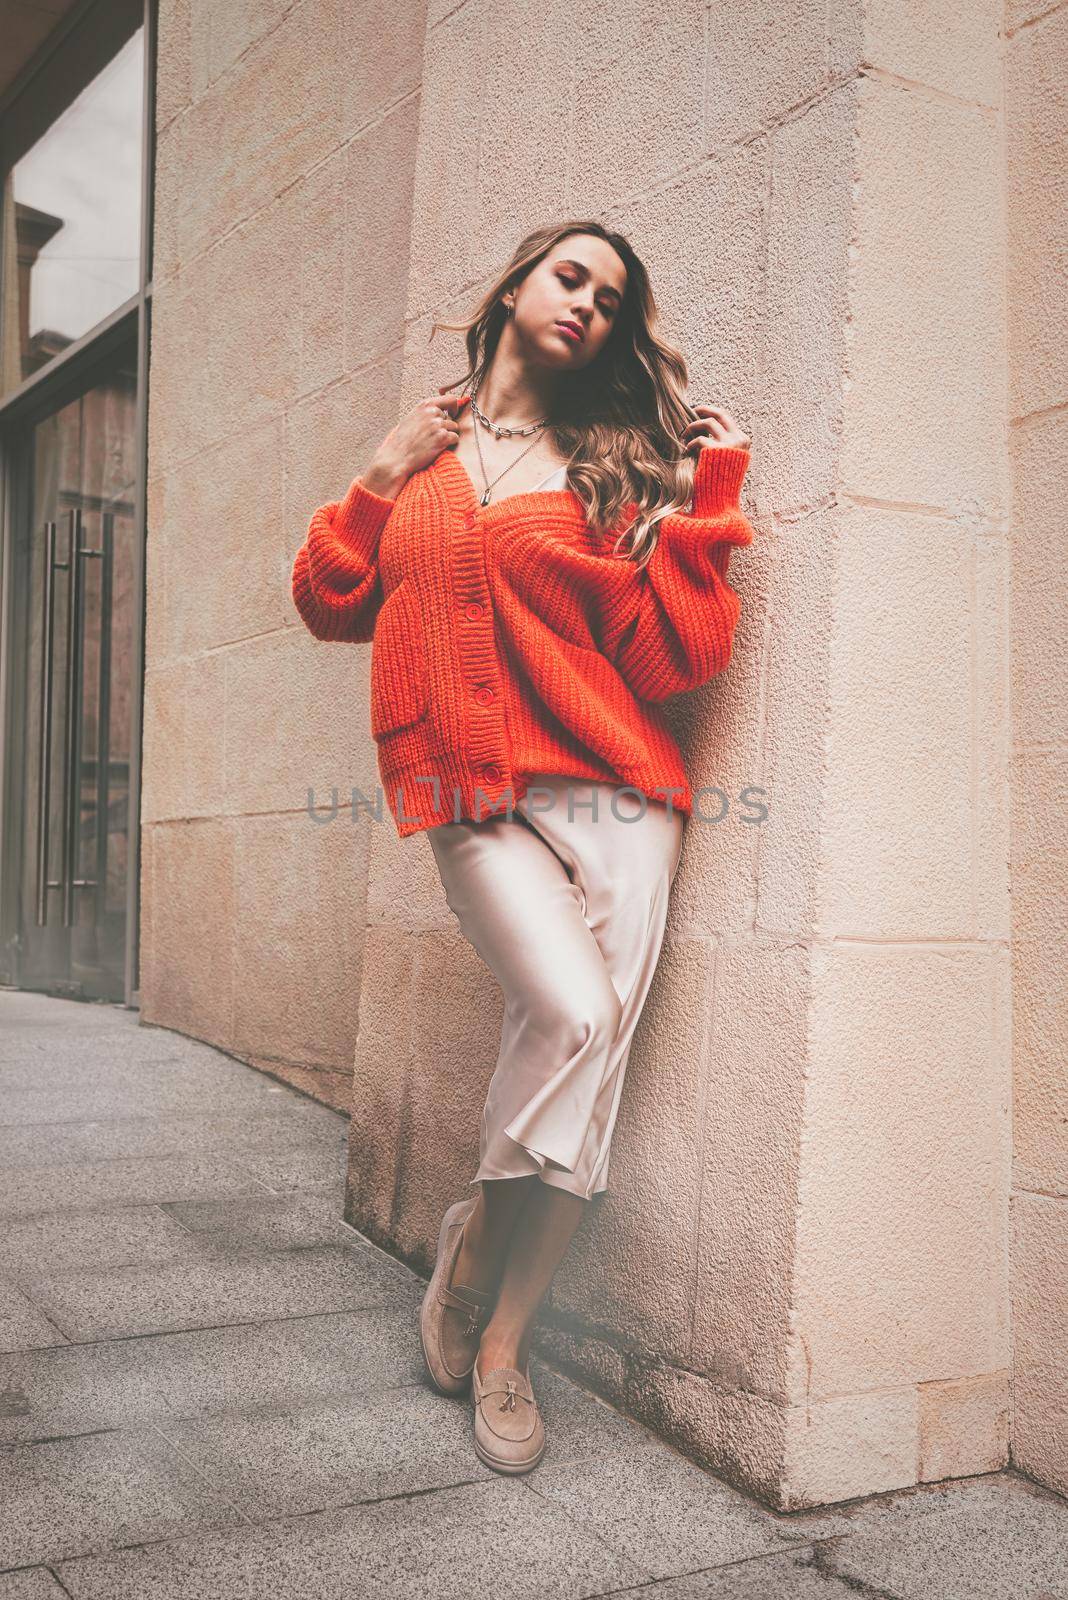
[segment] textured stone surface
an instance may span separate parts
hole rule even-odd
[[[1063,159],[1068,123],[1063,64],[1068,53],[1068,8],[1029,0],[1011,0],[1006,9],[1004,57],[1008,347],[1009,447],[1013,478],[1012,600],[1013,633],[1010,666],[1013,720],[1012,976],[1014,1097],[1013,1304],[1015,1335],[1012,1435],[1013,1461],[1042,1482],[1068,1495],[1068,1081],[1068,1006],[1064,978],[1068,953],[1068,752],[1065,741],[1068,677],[1063,641],[1068,598],[1060,504],[1068,487],[1068,326],[1062,313],[1068,258],[1068,169]]]
[[[1021,1480],[1006,1476],[894,1501],[886,1510],[856,1510],[849,1536],[835,1543],[826,1555],[825,1570],[859,1586],[862,1592],[890,1592],[899,1600],[973,1600],[1061,1600],[1068,1591],[1068,1567],[1065,1560],[1068,1509],[1062,1499],[1035,1491]]]
[[[1006,1463],[1008,1456],[1010,1405],[1009,1375],[1007,1371],[984,1378],[925,1383],[920,1386],[920,1480],[931,1481],[996,1471]]]
[[[809,1022],[811,1056],[800,1189],[799,1251],[794,1292],[800,1332],[794,1363],[798,1397],[853,1395],[935,1379],[981,1376],[1004,1368],[1008,1361],[1006,1286],[1009,1090],[1005,1041],[990,1039],[992,959],[967,950],[891,949],[866,941],[832,946],[814,953],[814,1000]]]
[[[210,1489],[192,1466],[152,1430],[141,1433],[112,1432],[96,1436],[13,1446],[0,1454],[0,1502],[5,1507],[0,1537],[0,1569],[34,1564],[141,1542],[162,1540],[198,1528],[207,1529],[241,1522],[226,1496]]]
[[[621,1462],[618,1458],[572,1466],[554,1466],[547,1458],[537,1476],[537,1493],[555,1503],[614,1548],[622,1551],[657,1577],[663,1578],[741,1560],[747,1557],[781,1548],[792,1536],[769,1515],[740,1494],[677,1457],[655,1452]]]
[[[506,1593],[514,1600],[559,1600],[569,1596],[603,1594],[645,1581],[648,1573],[524,1485],[494,1475],[494,1480],[310,1515],[235,1532],[59,1565],[60,1578],[74,1600],[147,1600],[167,1595],[184,1600],[216,1600],[220,1593],[270,1594],[274,1600],[310,1600],[311,1595],[339,1597],[361,1592],[393,1600],[448,1594],[459,1600]],[[502,1566],[507,1572],[507,1589],[502,1590]]]
[[[0,1600],[63,1600],[65,1592],[48,1569],[40,1567],[0,1574]]]
[[[33,1278],[31,1286],[35,1301],[70,1338],[83,1341],[290,1316],[413,1302],[418,1282],[395,1263],[385,1263],[370,1250],[319,1247],[215,1262],[138,1266]]]
[[[283,1169],[277,1192],[220,1197],[203,1166],[204,1196],[97,1209],[75,1185],[65,1208],[14,1221],[6,1242],[11,1283],[37,1316],[50,1298],[71,1318],[74,1341],[0,1355],[0,1600],[215,1600],[224,1592],[305,1600],[359,1595],[576,1600],[594,1594],[649,1593],[677,1600],[845,1600],[859,1591],[905,1600],[1034,1600],[1058,1593],[1054,1561],[1068,1538],[1068,1505],[1011,1474],[934,1484],[823,1510],[777,1514],[671,1448],[667,1438],[774,1500],[786,1478],[841,1497],[865,1474],[899,1482],[916,1457],[954,1472],[969,1467],[957,1444],[981,1447],[1002,1413],[1000,1387],[953,1380],[899,1388],[878,1412],[866,1401],[828,1419],[839,1400],[813,1401],[807,1419],[812,1454],[799,1463],[795,1413],[654,1357],[548,1331],[542,1352],[586,1371],[658,1430],[651,1432],[535,1355],[531,1373],[549,1439],[546,1459],[523,1482],[501,1478],[473,1454],[469,1396],[446,1400],[428,1384],[417,1326],[422,1280],[340,1220],[335,1117],[281,1088],[263,1114],[262,1075],[198,1044],[160,1059],[161,1031],[133,1028],[123,1069],[195,1085],[213,1062],[235,1098],[218,1131],[242,1160],[300,1159],[300,1189]],[[63,1070],[49,1075],[48,1039],[81,1037],[87,1085],[98,1071],[90,1008],[56,1000],[11,1001],[0,993],[0,1023],[29,1009],[53,1020],[10,1061],[58,1114],[69,1089]],[[100,1167],[87,1120],[61,1163]],[[110,1120],[96,1124],[103,1150],[145,1131],[143,1112],[132,1129]],[[161,1113],[161,1138],[202,1137],[199,1122]],[[278,1144],[289,1118],[313,1143]],[[27,1170],[17,1140],[1,1179]],[[241,1095],[247,1092],[247,1139],[234,1141]],[[1031,1587],[1006,1588],[1015,1572]]]
[[[1016,1464],[1062,1494],[1068,1495],[1068,1198],[1020,1193],[1013,1196],[1013,1300],[1015,1345],[1013,1459]]]
[[[751,1558],[718,1570],[712,1570],[653,1584],[633,1595],[633,1600],[638,1600],[639,1593],[657,1600],[854,1600],[858,1590],[849,1583],[829,1576],[816,1561],[813,1550],[808,1548],[788,1553]]]
[[[732,672],[669,712],[697,781],[763,788],[772,801],[769,827],[692,830],[680,874],[671,935],[704,941],[658,983],[638,1041],[612,1180],[631,1196],[582,1237],[550,1308],[575,1366],[701,1455],[779,1500],[848,1493],[991,1462],[1005,1443],[995,1389],[1007,1367],[1008,887],[1009,432],[1038,440],[1014,458],[1056,506],[1064,337],[1057,296],[1062,191],[1064,7],[801,1],[730,8],[638,0],[577,11],[504,2],[226,7],[172,0],[161,8],[150,435],[142,969],[145,1015],[249,1055],[345,1105],[339,1084],[355,1068],[345,1215],[412,1261],[426,1265],[441,1208],[466,1181],[493,1037],[493,988],[461,960],[436,914],[424,840],[400,849],[387,820],[315,829],[303,811],[307,791],[376,783],[366,716],[367,649],[331,650],[309,640],[288,604],[288,569],[312,507],[342,492],[404,409],[463,370],[461,339],[429,324],[466,311],[534,221],[591,212],[624,229],[650,267],[665,337],[687,355],[691,395],[731,409],[754,438],[747,499],[759,536],[737,576],[744,608]],[[1023,1185],[1059,1194],[1058,1082],[1057,945],[1030,946],[1019,1168]],[[1055,1410],[1061,1379],[1047,1346],[1063,1315],[1033,1271],[1017,1288],[1036,1362],[1024,1388],[1036,1427]],[[1048,650],[1035,644],[1018,659],[1023,738],[1059,738]],[[1022,595],[1053,639],[1064,578],[1040,527]],[[314,1156],[248,1161],[265,1189],[313,1190]],[[143,1188],[102,1192],[101,1204],[180,1203],[143,1174]],[[26,1128],[44,1102],[23,1088],[0,1115]],[[113,1116],[123,1089],[113,1084],[78,1114]],[[163,1084],[141,1112],[186,1109]],[[723,1015],[734,996],[755,1003],[743,1023]],[[240,1225],[210,1248],[242,1250]],[[669,1074],[670,1039],[688,1054]]]

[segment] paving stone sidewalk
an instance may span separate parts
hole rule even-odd
[[[1068,1504],[1011,1472],[899,1492],[816,1513],[779,1516],[710,1475],[534,1358],[531,1376],[544,1412],[550,1449],[533,1473],[511,1480],[481,1466],[471,1447],[470,1401],[441,1398],[426,1380],[415,1319],[424,1282],[340,1222],[347,1123],[341,1116],[215,1050],[164,1030],[139,1026],[135,1012],[0,990],[0,1583],[0,1600],[213,1600],[230,1593],[242,1600],[413,1600],[563,1600],[623,1594],[663,1600],[1068,1600]]]

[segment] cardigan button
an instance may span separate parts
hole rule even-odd
[[[469,511],[464,518],[464,527],[467,529],[472,529],[475,525],[476,518],[474,514]]]
[[[482,687],[475,691],[475,698],[478,703],[482,705],[487,705],[491,703],[494,698],[493,690],[487,687]]]
[[[482,616],[483,608],[481,604],[473,602],[466,606],[466,616],[472,620],[476,620]]]
[[[501,776],[501,770],[496,764],[490,764],[483,767],[483,774],[487,781],[491,783],[497,783]]]

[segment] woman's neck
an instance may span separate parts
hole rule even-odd
[[[555,374],[534,370],[509,351],[503,351],[499,348],[479,388],[477,400],[480,411],[493,422],[505,426],[528,426],[550,416],[556,392]]]

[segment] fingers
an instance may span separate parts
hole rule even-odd
[[[686,432],[697,431],[714,431],[718,428],[724,431],[729,431],[733,424],[730,414],[721,408],[704,405],[698,405],[691,408],[698,414],[697,420],[691,422],[687,425]]]
[[[695,446],[710,443],[719,443],[731,436],[731,430],[715,418],[709,417],[690,423],[682,433],[687,452]]]
[[[470,400],[470,395],[447,395],[441,390],[435,395],[426,397],[421,403],[435,429],[435,436],[440,442],[441,446],[455,446],[458,442],[460,434],[459,413]]]
[[[693,449],[711,445],[722,445],[749,448],[749,440],[728,411],[721,407],[701,404],[689,407],[697,415],[697,419],[686,426],[683,435],[685,442],[684,453],[690,453]]]

